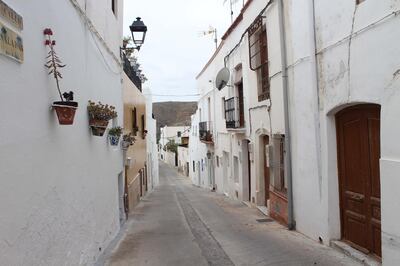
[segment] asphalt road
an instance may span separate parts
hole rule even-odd
[[[203,189],[192,186],[188,178],[182,176],[174,169],[160,162],[160,185],[143,200],[134,211],[118,244],[106,259],[105,264],[114,266],[125,265],[133,266],[148,265],[194,266],[201,265],[260,265],[359,265],[355,261],[336,251],[313,241],[296,232],[292,232],[267,218],[267,222],[256,221],[265,218],[258,210],[248,207],[242,203]]]

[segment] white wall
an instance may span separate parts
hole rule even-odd
[[[397,115],[399,108],[394,103],[398,98],[396,90],[399,86],[398,73],[400,66],[400,49],[397,43],[400,37],[398,29],[400,21],[392,12],[399,12],[400,2],[387,0],[381,1],[365,1],[357,6],[353,2],[345,1],[339,1],[334,4],[326,0],[316,3],[317,39],[317,48],[319,52],[319,77],[320,83],[321,121],[322,129],[325,134],[322,138],[322,155],[326,158],[333,158],[323,165],[323,181],[326,185],[329,193],[337,194],[337,191],[331,191],[331,180],[337,181],[337,174],[336,149],[330,148],[335,146],[334,122],[333,117],[335,113],[346,106],[359,103],[376,103],[381,105],[381,201],[383,264],[388,265],[393,265],[400,260],[400,232],[398,228],[398,213],[400,202],[396,188],[399,184],[394,177],[399,171],[399,155],[400,148],[397,144]],[[340,237],[340,227],[336,218],[332,224],[331,217],[327,216],[331,238]],[[338,196],[328,196],[327,203],[330,209],[338,216]],[[335,183],[332,188],[338,188]]]
[[[190,169],[189,174],[192,180],[192,184],[203,187],[209,187],[209,182],[207,172],[208,170],[205,164],[205,160],[207,152],[207,148],[204,143],[200,142],[199,135],[199,111],[198,109],[192,117],[192,126],[190,131],[191,135],[189,139],[189,151]],[[193,162],[195,162],[195,171],[193,171]]]
[[[147,160],[149,183],[149,190],[153,189],[153,188],[159,184],[159,165],[158,158],[157,139],[156,134],[157,132],[156,121],[153,117],[153,110],[152,106],[153,106],[151,90],[148,88],[143,88],[143,92],[146,97],[146,128],[148,132],[146,137],[147,145],[146,144],[147,150]]]
[[[188,147],[178,146],[178,170],[182,172],[184,174],[186,174],[187,164],[188,162],[190,168],[189,153],[189,149]]]
[[[0,86],[2,90],[0,112],[4,114],[0,127],[3,133],[0,142],[0,174],[1,178],[0,193],[2,197],[0,204],[0,261],[6,265],[92,265],[119,230],[118,195],[118,174],[123,170],[121,150],[109,147],[106,137],[93,137],[89,129],[86,107],[88,100],[101,101],[115,106],[119,116],[115,123],[122,124],[122,97],[120,68],[96,38],[85,27],[82,19],[69,1],[44,1],[39,5],[34,1],[19,1],[10,0],[6,2],[24,17],[24,28],[22,35],[24,41],[25,61],[21,64],[0,55]],[[52,102],[58,100],[58,95],[54,80],[48,76],[44,67],[47,49],[44,45],[43,28],[51,27],[57,42],[56,51],[67,67],[62,70],[64,78],[60,83],[64,91],[73,90],[79,105],[73,126],[60,126],[54,111],[50,109]],[[106,20],[101,31],[121,32],[120,26],[122,22],[122,0],[118,21],[111,23]],[[116,52],[122,36],[117,34],[109,39],[108,43]],[[90,0],[88,4],[101,8],[108,0]]]
[[[223,40],[220,48],[209,63],[201,72],[197,78],[197,85],[201,97],[198,103],[198,107],[201,112],[201,120],[205,122],[208,112],[208,97],[211,101],[212,124],[214,131],[214,146],[209,146],[209,150],[222,159],[224,152],[229,154],[229,164],[226,168],[228,176],[224,176],[223,164],[215,168],[217,189],[218,193],[225,193],[234,198],[238,195],[239,200],[248,200],[244,187],[248,186],[247,163],[243,158],[247,159],[247,145],[243,145],[243,140],[248,139],[256,148],[251,163],[251,193],[256,205],[264,205],[264,192],[262,155],[257,149],[262,145],[259,141],[260,135],[284,133],[283,104],[280,49],[279,29],[276,4],[272,4],[266,11],[266,19],[268,39],[269,62],[271,81],[271,93],[272,107],[269,100],[258,102],[257,73],[251,70],[249,64],[249,51],[247,34],[240,43],[242,35],[253,22],[269,1],[254,0],[243,14],[243,18],[229,35]],[[227,99],[238,95],[235,88],[228,86],[219,91],[215,87],[215,80],[218,73],[224,66],[224,59],[238,43],[239,45],[227,59],[226,66],[231,70],[231,80],[229,85],[234,85],[235,69],[241,63],[243,72],[244,111],[245,127],[239,131],[227,130],[225,123],[223,98]],[[233,167],[233,156],[239,157],[239,183],[234,182]],[[203,152],[202,157],[206,157],[207,150],[205,144],[199,143],[194,150],[199,154],[198,147],[202,147]],[[271,105],[271,121],[266,109]]]
[[[398,14],[400,3],[396,1],[365,1],[356,7],[355,1],[340,0],[334,2],[326,0],[315,1],[315,11],[311,1],[299,0],[284,1],[284,7],[287,55],[292,156],[294,211],[297,230],[316,240],[320,237],[328,245],[332,239],[341,239],[336,142],[335,114],[344,107],[360,103],[376,103],[381,105],[381,187],[383,264],[393,265],[400,260],[400,233],[398,225],[400,202],[395,189],[400,185],[397,176],[400,167],[397,122],[399,114],[397,89],[400,84],[400,49],[397,43],[400,38]],[[243,19],[222,43],[220,48],[197,77],[197,86],[201,95],[198,105],[199,110],[192,118],[192,129],[201,121],[206,121],[208,110],[208,98],[210,98],[214,141],[214,145],[206,145],[198,141],[198,137],[190,137],[190,160],[200,161],[209,151],[220,158],[220,166],[215,168],[217,192],[235,196],[236,189],[244,186],[244,164],[239,162],[240,184],[233,183],[233,157],[245,153],[243,141],[249,139],[254,148],[251,163],[251,195],[258,205],[263,201],[263,176],[261,152],[256,151],[261,147],[260,136],[267,134],[284,133],[281,49],[278,9],[275,0],[266,11],[271,91],[271,101],[257,102],[256,74],[249,70],[247,36],[239,43],[242,34],[265,5],[267,1],[254,1],[244,14]],[[231,71],[231,80],[235,76],[234,67],[241,63],[243,68],[244,105],[245,113],[245,129],[240,132],[225,129],[222,97],[229,98],[235,95],[234,89],[228,86],[220,91],[215,90],[214,81],[218,72],[224,65],[224,58],[238,42],[238,47],[227,60],[227,66]],[[197,172],[190,171],[193,183],[198,184]],[[225,167],[221,162],[224,154],[229,157]],[[266,110],[271,105],[271,120]],[[202,180],[207,180],[201,175]]]

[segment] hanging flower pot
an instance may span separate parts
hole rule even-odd
[[[108,134],[111,147],[112,146],[118,146],[119,141],[122,134],[122,128],[120,127],[115,127],[111,128]]]
[[[126,150],[135,143],[136,140],[133,134],[132,133],[128,133],[128,134],[123,135],[123,139],[121,145],[123,150]]]
[[[104,105],[100,102],[96,104],[96,103],[89,101],[89,104],[87,108],[89,113],[89,126],[90,126],[92,130],[92,134],[95,136],[103,136],[107,128],[109,121],[110,120],[116,117],[117,117],[117,112],[115,111],[115,107],[107,105]]]
[[[126,142],[127,141],[122,141],[121,144],[122,150],[126,151],[131,146],[130,143]]]
[[[62,93],[60,87],[60,80],[63,78],[59,70],[67,65],[62,64],[61,60],[55,51],[54,46],[56,45],[56,41],[52,39],[53,31],[48,28],[44,30],[44,35],[46,36],[45,45],[50,49],[46,58],[47,62],[46,61],[45,67],[49,70],[48,74],[53,76],[56,82],[57,89],[60,97],[61,101],[57,101],[53,103],[52,107],[55,109],[58,119],[60,125],[72,125],[74,120],[76,110],[78,107],[78,103],[73,101],[73,92],[71,91],[68,93]]]
[[[109,121],[103,120],[90,119],[89,122],[89,126],[91,127],[92,133],[95,136],[103,136],[107,128]]]
[[[75,114],[78,107],[78,103],[76,102],[64,102],[58,101],[60,102],[54,102],[52,106],[55,109],[59,122],[60,125],[72,125],[74,120]]]
[[[109,136],[110,145],[113,146],[118,146],[120,138],[120,136]]]

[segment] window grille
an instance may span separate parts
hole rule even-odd
[[[263,24],[262,16],[259,16],[252,24],[248,29],[249,55],[250,67],[252,71],[257,71],[258,81],[258,100],[262,101],[270,98],[270,88],[268,60],[268,51],[267,32],[265,27]]]

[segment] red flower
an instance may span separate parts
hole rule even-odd
[[[50,40],[46,40],[45,43],[45,45],[50,45]]]
[[[51,29],[50,28],[46,28],[44,31],[44,35],[53,35],[53,33]]]
[[[52,42],[53,47],[54,46],[56,45],[56,41],[54,39]]]

